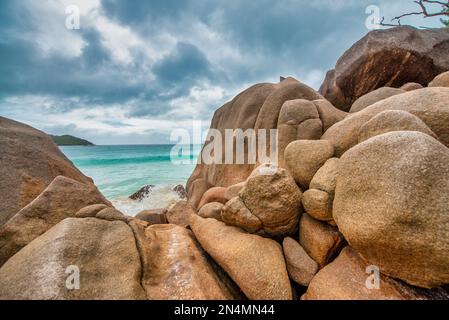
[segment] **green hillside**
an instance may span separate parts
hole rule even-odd
[[[94,144],[86,140],[82,139],[69,135],[55,136],[51,135],[52,138],[55,143],[59,146],[93,146]]]

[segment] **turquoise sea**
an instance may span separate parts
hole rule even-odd
[[[74,164],[79,169],[86,175],[92,178],[99,189],[117,208],[130,215],[134,215],[142,210],[154,208],[166,207],[177,200],[177,194],[170,189],[179,184],[185,185],[195,166],[196,155],[200,147],[195,148],[191,147],[192,151],[190,157],[181,156],[176,159],[192,160],[190,164],[177,164],[173,163],[170,155],[173,145],[114,145],[112,146],[93,146],[89,147],[79,146],[61,147],[61,149]],[[156,185],[155,189],[149,197],[140,202],[128,199],[129,196],[145,185]]]

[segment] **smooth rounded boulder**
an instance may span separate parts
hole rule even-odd
[[[303,194],[302,203],[305,210],[310,216],[320,221],[331,222],[333,221],[332,210],[337,176],[338,174],[339,158],[331,158],[317,171],[310,184],[310,189]]]
[[[335,194],[333,216],[340,230],[348,242],[370,263],[378,266],[382,273],[402,280],[410,284],[426,288],[432,288],[449,283],[449,217],[448,213],[449,187],[449,149],[429,135],[412,131],[397,131],[374,137],[352,148],[342,156]]]
[[[289,77],[278,83],[263,83],[255,85],[243,91],[216,111],[213,117],[211,125],[211,129],[217,129],[225,138],[225,130],[228,129],[234,130],[239,129],[245,131],[249,129],[253,129],[257,132],[261,129],[269,130],[276,129],[280,112],[283,105],[286,101],[298,99],[315,100],[324,99],[321,95],[311,88],[293,78]],[[187,191],[189,200],[196,210],[198,207],[199,201],[206,190],[212,187],[227,187],[246,180],[251,173],[259,164],[266,162],[259,159],[258,163],[234,164],[223,165],[219,164],[213,164],[207,165],[203,163],[198,164],[187,183]],[[270,150],[270,138],[267,141],[267,150]],[[209,142],[206,142],[202,150],[207,149]],[[248,148],[245,148],[244,154],[246,160]],[[284,154],[279,154],[280,159]],[[279,162],[283,162],[281,158]]]
[[[449,294],[442,289],[428,290],[415,287],[409,286],[402,282],[381,275],[376,267],[368,264],[350,247],[346,247],[342,251],[340,255],[330,264],[321,270],[312,280],[305,295],[300,299],[305,300],[445,300],[449,299]]]
[[[93,204],[95,205],[90,205],[83,208],[78,211],[75,215],[76,218],[82,218],[95,217],[97,214],[98,213],[104,209],[108,208],[110,207],[104,204]]]
[[[425,88],[421,84],[413,82],[409,82],[400,87],[400,89],[407,91],[411,91],[420,89]]]
[[[324,191],[315,189],[309,189],[303,194],[302,203],[305,210],[308,214],[316,219],[323,221],[333,221],[332,214],[332,199],[330,194]]]
[[[204,219],[194,214],[191,218],[191,227],[197,239],[206,252],[224,269],[250,300],[292,300],[292,290],[289,279],[281,246],[276,241],[258,236],[258,235],[249,234],[238,228],[226,225],[222,222],[212,219]]]
[[[171,206],[168,210],[166,214],[166,218],[168,223],[178,225],[185,227],[188,227],[189,223],[189,216],[192,214],[196,214],[194,210],[187,200],[180,200]]]
[[[298,140],[289,144],[285,151],[285,155],[284,156],[287,170],[291,173],[295,180],[303,190],[307,190],[313,177],[316,173],[324,164],[327,160],[333,157],[334,153],[334,148],[332,144],[325,140]]]
[[[140,253],[143,267],[142,285],[146,292],[147,299],[152,300],[228,300],[240,297],[233,286],[228,286],[231,281],[215,271],[207,256],[194,237],[191,231],[180,226],[169,224],[147,225],[134,221],[130,223],[135,235],[137,246]]]
[[[168,223],[166,215],[168,211],[167,209],[151,209],[149,210],[145,210],[138,213],[135,217],[135,218],[140,220],[145,221],[151,224],[166,224]]]
[[[222,208],[225,206],[221,203],[217,202],[212,202],[205,205],[198,211],[198,215],[204,218],[215,218],[213,219],[221,220],[221,214]]]
[[[320,269],[322,268],[334,259],[338,254],[344,245],[345,241],[343,237],[339,232],[338,229],[330,225],[314,219],[307,214],[303,214],[300,220],[299,229],[299,243],[304,248],[307,253],[318,265]]]
[[[225,193],[227,189],[223,187],[213,187],[205,192],[198,205],[199,210],[200,209],[205,205],[212,202],[218,202],[224,204],[226,203]]]
[[[0,193],[2,196],[0,203],[0,226],[4,224],[14,215],[32,201],[58,176],[64,176],[83,183],[92,183],[92,180],[81,173],[66,157],[48,135],[43,132],[22,123],[20,123],[0,116],[0,175],[2,179],[0,186]]]
[[[126,223],[119,221],[110,222],[93,218],[78,219],[74,218],[68,218],[59,223],[44,234],[34,240],[5,263],[0,269],[0,300],[18,299],[23,300],[142,300],[146,298],[145,292],[140,284],[141,272],[141,262],[132,230]]]
[[[317,272],[318,270],[318,264],[311,258],[308,255],[298,242],[288,236],[283,242],[283,249],[286,260],[287,265],[287,269],[290,276],[295,282],[303,286],[308,286],[310,282]]]
[[[302,193],[292,177],[287,170],[269,164],[265,164],[258,167],[249,177],[240,193],[240,197],[248,211],[262,224],[264,234],[270,237],[280,237],[292,234],[296,229],[301,211],[301,203]]]
[[[378,114],[360,128],[358,136],[358,142],[360,143],[372,137],[394,131],[416,131],[424,133],[437,139],[437,137],[422,120],[408,112],[400,110],[388,110]]]
[[[108,208],[112,206],[104,197],[92,183],[84,184],[79,182],[59,175],[39,196],[10,219],[7,223],[0,227],[0,266],[23,247],[58,223],[66,218],[74,217],[80,209],[93,204],[105,204]]]
[[[340,57],[336,64],[335,69],[328,72],[319,92],[336,107],[342,110],[348,110],[357,98],[381,87],[400,87],[409,82],[415,82],[426,86],[436,75],[449,70],[449,61],[447,57],[449,34],[445,28],[420,30],[409,26],[401,26],[393,28],[372,31],[356,43]]]
[[[373,104],[377,102],[396,95],[401,94],[406,92],[405,90],[393,88],[386,87],[382,87],[367,94],[361,97],[354,102],[349,112],[352,113],[358,112]]]
[[[408,112],[421,119],[437,136],[440,142],[449,148],[449,103],[449,88],[435,87],[437,88],[428,88],[412,91],[385,99],[359,112],[350,115],[343,120],[335,124],[324,133],[321,139],[329,141],[335,148],[335,155],[338,157],[358,143],[358,135],[361,127],[375,116],[384,111],[391,110],[400,110]]]
[[[436,76],[428,85],[430,87],[449,87],[449,71]]]
[[[297,140],[319,140],[325,131],[334,124],[340,121],[346,117],[347,113],[337,109],[325,99],[321,99],[312,101],[301,99],[296,99],[285,102],[280,112],[277,126],[278,130],[278,140],[279,166],[285,168],[285,160],[284,158],[285,150],[290,143]]]

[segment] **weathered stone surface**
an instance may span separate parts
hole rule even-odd
[[[64,220],[39,237],[34,240],[5,263],[0,269],[0,300],[10,299],[39,300],[110,300],[128,300],[145,299],[145,293],[140,284],[141,271],[141,265],[133,234],[130,228],[123,222],[118,221],[110,222],[93,218],[79,219],[70,218]],[[66,281],[75,271],[69,266],[76,266],[80,272],[79,277],[80,282],[79,290],[67,290]],[[69,284],[74,284],[69,278]]]
[[[320,269],[329,263],[339,252],[343,246],[345,241],[341,234],[338,231],[338,229],[327,224],[314,219],[307,214],[303,214],[300,220],[299,231],[299,243],[313,260],[318,263]]]
[[[245,184],[245,182],[242,182],[231,186],[226,189],[224,196],[227,201],[231,200],[233,198],[238,196],[240,192],[243,188]]]
[[[256,300],[288,300],[292,299],[292,291],[281,247],[278,243],[272,240],[255,235],[245,233],[239,228],[227,226],[225,224],[214,219],[204,219],[198,216],[192,216],[191,227],[196,237],[204,249],[229,275],[241,289],[249,299]]]
[[[340,171],[337,181],[333,211],[334,218],[340,230],[351,245],[355,249],[369,262],[380,267],[382,273],[405,281],[410,284],[430,288],[449,283],[449,218],[448,214],[449,176],[449,149],[428,135],[418,132],[403,132],[399,131],[377,136],[358,145],[345,153],[341,159]]]
[[[240,193],[240,197],[244,205],[255,218],[254,222],[260,221],[262,225],[264,234],[271,237],[280,237],[292,234],[296,229],[301,211],[301,201],[302,193],[289,173],[284,169],[269,165],[261,165],[253,172],[246,182],[244,187]],[[253,223],[248,223],[248,226],[240,225],[246,230],[251,232],[255,226]],[[247,210],[230,210],[237,213],[243,213]],[[250,221],[244,214],[241,218]]]
[[[285,161],[284,156],[285,150],[290,143],[297,140],[319,140],[324,132],[335,123],[340,121],[346,117],[346,113],[337,109],[324,99],[310,101],[302,99],[298,99],[285,102],[280,112],[277,126],[278,130],[278,140],[279,166],[285,168]]]
[[[83,175],[66,157],[55,144],[49,136],[42,132],[24,124],[2,117],[0,117],[0,175],[2,179],[0,186],[0,193],[2,196],[0,203],[0,226],[7,222],[11,217],[37,197],[57,176],[62,175],[84,183],[92,183],[91,179]]]
[[[298,242],[291,238],[288,237],[283,240],[283,249],[286,260],[287,265],[287,269],[290,276],[294,281],[303,286],[308,286],[310,282],[318,270],[318,264],[311,258],[308,255]]]
[[[390,97],[401,94],[406,92],[405,90],[387,87],[383,87],[366,94],[355,101],[350,109],[350,113],[358,112],[375,103]]]
[[[320,119],[320,116],[314,103],[308,100],[300,99],[286,101],[283,105],[280,112],[277,126],[278,130],[278,150],[279,154],[283,154],[288,145],[293,141],[301,139],[302,140],[319,140],[323,133],[323,125]],[[284,161],[284,157],[279,157],[280,159],[279,166],[285,167]]]
[[[213,218],[219,220],[221,220],[221,212],[224,205],[221,203],[216,202],[212,202],[205,205],[198,211],[198,215],[204,218]]]
[[[225,196],[226,188],[222,187],[215,187],[206,191],[203,196],[197,208],[201,208],[205,205],[212,202],[218,202],[224,204],[228,201],[226,200]]]
[[[449,87],[449,71],[436,76],[431,82],[430,82],[428,86],[431,87]]]
[[[333,222],[332,209],[338,171],[339,158],[331,158],[317,171],[310,184],[310,189],[303,194],[302,203],[305,210],[310,216],[320,221]]]
[[[97,213],[104,209],[109,208],[107,205],[103,204],[93,204],[95,205],[90,205],[79,210],[75,215],[76,218],[83,218],[94,217],[98,214]]]
[[[420,89],[425,88],[421,84],[413,82],[409,82],[400,87],[400,89],[407,91],[411,91]]]
[[[358,137],[358,142],[360,143],[375,136],[394,131],[418,131],[429,135],[437,139],[437,137],[422,120],[408,112],[399,110],[388,110],[380,113],[364,124],[360,129]]]
[[[241,198],[237,196],[226,203],[226,204],[222,209],[221,220],[227,224],[241,228],[251,233],[258,233],[263,234],[263,226],[261,220],[250,211],[246,206]]]
[[[323,133],[329,128],[336,123],[344,119],[348,114],[348,113],[338,109],[331,104],[328,100],[324,99],[320,99],[318,100],[314,100],[313,102],[316,107],[323,125]]]
[[[385,30],[372,31],[350,48],[338,61],[334,70],[329,71],[320,89],[320,93],[336,107],[347,111],[356,99],[380,87],[399,87],[409,82],[415,82],[426,86],[436,75],[449,70],[449,58],[447,54],[449,46],[449,35],[444,28],[438,29],[419,30],[411,27],[402,26]]]
[[[192,182],[188,185],[187,194],[188,192],[188,200],[190,205],[194,208],[198,208],[198,206],[204,193],[208,190],[208,184],[206,180],[201,178],[195,178],[197,174],[202,173],[202,167],[197,167],[194,172],[190,178]]]
[[[227,283],[218,276],[207,260],[204,252],[195,239],[190,231],[182,227],[170,224],[145,226],[133,221],[131,225],[136,237],[139,250],[142,258],[143,270],[142,284],[149,300],[226,300],[235,298],[231,289],[227,287]]]
[[[336,185],[336,181],[339,169],[339,158],[332,158],[327,160],[324,165],[320,168],[314,176],[310,184],[310,188],[319,190],[324,191],[328,193],[333,197]]]
[[[4,264],[9,258],[33,240],[64,219],[70,217],[74,217],[79,210],[89,205],[102,203],[111,206],[111,205],[101,194],[93,184],[84,184],[71,179],[59,176],[32,202],[20,211],[4,225],[0,227],[0,265]]]
[[[137,219],[148,222],[151,224],[166,224],[168,223],[166,215],[168,211],[167,209],[153,209],[149,210],[145,210],[137,214],[135,217]]]
[[[115,220],[127,222],[129,217],[126,216],[121,212],[113,208],[106,208],[100,211],[96,214],[96,218],[111,221],[115,221]]]
[[[333,200],[330,194],[324,191],[319,190],[315,189],[309,189],[303,194],[302,203],[305,210],[310,216],[316,219],[323,221],[329,221],[333,220],[332,215],[332,208]]]
[[[302,298],[304,300],[430,300],[449,299],[449,294],[441,289],[428,290],[410,286],[382,275],[379,276],[378,289],[376,289],[377,284],[374,280],[375,275],[370,265],[363,261],[359,255],[351,247],[346,247],[334,261],[323,269],[315,276],[311,282],[307,292]]]
[[[171,206],[168,210],[166,217],[169,224],[173,224],[185,227],[189,227],[189,216],[192,214],[196,214],[194,210],[188,202],[189,201],[183,200],[181,200]]]
[[[221,132],[223,137],[225,137],[225,129],[240,129],[244,131],[248,129],[254,129],[257,131],[260,129],[276,129],[281,108],[284,103],[289,100],[300,99],[312,100],[323,99],[321,95],[309,87],[292,78],[288,78],[281,82],[276,84],[258,84],[248,89],[241,93],[232,100],[216,111],[211,124],[211,129],[217,129]],[[211,165],[199,164],[190,178],[187,184],[187,192],[192,205],[197,208],[198,203],[196,202],[208,188],[216,186],[221,187],[227,187],[244,181],[259,164],[266,162],[259,159],[258,164],[228,165],[221,165],[217,164]],[[246,147],[245,149],[245,160],[247,155]],[[208,144],[207,142],[204,148],[207,148]],[[283,157],[283,153],[278,156]],[[197,180],[201,182],[193,183]],[[271,145],[268,143],[267,148]]]
[[[449,88],[438,88],[426,88],[409,92],[383,100],[357,113],[353,114],[336,124],[326,131],[322,138],[331,142],[335,148],[336,156],[339,157],[346,151],[358,143],[358,134],[361,127],[375,116],[380,113],[387,110],[399,110],[406,111],[418,117],[437,135],[440,142],[449,147],[449,106],[446,101],[449,101]]]
[[[309,188],[309,184],[316,173],[324,164],[329,159],[333,157],[334,153],[334,148],[331,143],[325,140],[298,140],[289,144],[285,151],[285,163],[288,170],[292,175],[297,183],[305,190]]]

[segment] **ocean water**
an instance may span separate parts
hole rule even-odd
[[[189,164],[176,164],[171,161],[170,153],[173,147],[172,145],[115,145],[113,146],[94,146],[90,147],[78,146],[61,147],[61,149],[80,171],[93,179],[96,185],[105,197],[113,203],[115,207],[124,213],[133,216],[143,210],[167,207],[179,199],[178,195],[171,189],[178,184],[185,185],[195,166],[196,157],[201,146],[191,147],[191,156],[180,156],[175,159],[191,160]],[[149,196],[141,201],[135,201],[127,198],[145,185],[152,185],[156,186]]]

